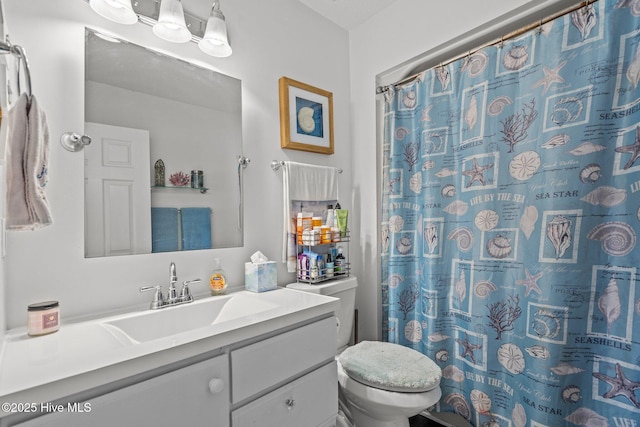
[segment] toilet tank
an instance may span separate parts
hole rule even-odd
[[[357,284],[357,279],[354,275],[347,278],[322,282],[318,284],[294,283],[287,285],[287,288],[334,297],[340,299],[340,305],[336,313],[338,330],[337,333],[337,354],[341,353],[347,346],[350,340],[353,329],[355,302],[355,296]]]

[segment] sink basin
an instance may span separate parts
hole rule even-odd
[[[212,297],[181,305],[154,310],[150,310],[106,321],[103,325],[117,336],[124,333],[131,341],[141,343],[157,339],[242,318],[279,307],[277,305],[266,301],[262,301],[245,293],[237,293],[232,295]]]

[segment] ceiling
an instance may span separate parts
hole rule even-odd
[[[298,0],[302,3],[346,30],[351,30],[389,6],[397,0]]]
[[[298,1],[346,30],[351,30],[389,6],[398,0],[298,0]],[[212,0],[182,0],[185,13],[189,20],[189,14],[200,19],[208,16],[211,8]],[[158,0],[139,0],[133,4],[140,4],[139,8],[143,7],[145,3],[150,3],[149,10],[141,10],[142,14],[153,17],[157,14]],[[224,2],[223,1],[221,8],[224,13]]]

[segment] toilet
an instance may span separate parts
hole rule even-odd
[[[357,277],[351,276],[346,278],[312,285],[304,283],[291,283],[287,288],[340,298],[340,306],[336,313],[338,327],[336,359],[337,363],[340,403],[340,410],[337,421],[337,427],[409,427],[409,418],[435,405],[441,398],[440,382],[441,370],[431,359],[412,349],[394,343],[364,341],[348,348],[353,326]],[[389,368],[392,360],[394,368]]]

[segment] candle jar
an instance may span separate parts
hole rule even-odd
[[[197,187],[200,188],[204,188],[204,179],[203,172],[202,170],[198,170],[197,173],[197,179],[198,183]]]
[[[192,188],[198,188],[198,179],[197,170],[191,170],[190,177],[190,183]]]
[[[36,336],[56,332],[59,328],[59,305],[58,301],[48,301],[44,302],[36,303],[28,305],[28,334],[31,336]]]

